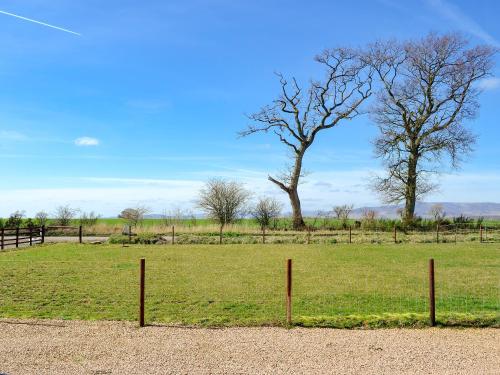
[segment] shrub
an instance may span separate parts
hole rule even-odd
[[[130,238],[130,244],[155,244],[163,240],[160,235],[153,233],[141,233],[137,235]],[[109,237],[108,242],[114,244],[129,244],[129,236],[120,234],[114,234]]]
[[[124,244],[129,243],[129,237],[125,235],[117,234],[113,234],[108,238],[108,242],[112,244]]]
[[[23,217],[25,216],[24,211],[15,211],[15,212],[11,214],[5,223],[5,227],[8,228],[15,228],[21,226],[21,225],[23,221]]]

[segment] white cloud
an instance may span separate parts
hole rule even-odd
[[[443,16],[456,24],[456,26],[469,33],[483,40],[483,41],[496,47],[500,47],[500,42],[497,40],[465,13],[461,11],[458,7],[444,0],[427,0],[428,3]]]
[[[496,77],[490,77],[484,79],[480,81],[478,85],[480,89],[487,91],[490,90],[494,90],[500,88],[500,78]]]
[[[74,143],[78,146],[98,146],[100,142],[99,141],[98,139],[90,137],[85,137],[87,136],[83,137],[82,137],[75,139]]]

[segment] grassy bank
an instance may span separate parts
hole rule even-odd
[[[136,320],[137,316],[138,284],[138,262],[141,257],[146,257],[146,321],[151,322],[190,325],[217,326],[252,325],[284,325],[284,260],[291,257],[294,263],[293,306],[294,324],[304,326],[353,327],[426,326],[428,309],[427,262],[432,256],[436,262],[436,302],[438,323],[445,325],[486,326],[498,325],[500,260],[498,244],[317,245],[252,245],[216,246],[212,245],[158,246],[81,245],[58,244],[0,253],[0,317]]]

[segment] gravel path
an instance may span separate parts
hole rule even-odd
[[[131,323],[115,322],[41,321],[25,321],[0,319],[0,374],[239,374],[479,374],[499,374],[500,364],[500,330],[490,329],[351,330],[260,328],[198,329],[153,326],[140,329]]]

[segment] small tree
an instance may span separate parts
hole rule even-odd
[[[60,206],[56,208],[55,216],[55,220],[58,226],[67,226],[71,224],[71,220],[75,217],[78,210],[72,208],[68,205],[64,206]]]
[[[245,205],[248,200],[250,193],[240,184],[233,181],[227,181],[220,179],[212,179],[207,182],[204,188],[200,189],[200,195],[198,205],[206,214],[220,225],[220,243],[222,243],[222,233],[224,226],[233,222],[244,213]]]
[[[362,215],[362,225],[364,229],[374,229],[376,224],[376,217],[377,215],[376,211],[369,209],[365,209]]]
[[[446,215],[446,214],[442,205],[440,204],[436,204],[432,205],[429,211],[429,215],[433,218],[436,223],[439,224],[442,222]]]
[[[48,220],[48,213],[44,211],[39,211],[35,216],[34,222],[36,226],[43,226],[47,224]]]
[[[144,218],[144,215],[148,213],[150,211],[149,208],[142,206],[137,206],[139,207],[131,208],[127,208],[122,211],[118,217],[124,219],[127,223],[127,225],[135,227],[140,223],[141,223]]]
[[[257,221],[260,226],[264,237],[265,229],[269,227],[271,220],[276,218],[280,215],[282,207],[281,203],[276,200],[272,198],[260,198],[255,207],[251,210],[251,214],[253,218]]]
[[[15,228],[20,227],[22,223],[25,216],[25,212],[24,211],[20,211],[18,210],[11,214],[5,223],[5,227],[8,228]]]
[[[354,207],[353,205],[349,205],[345,204],[346,205],[338,206],[334,207],[334,211],[336,216],[339,221],[340,219],[343,229],[347,228],[348,220],[349,222],[349,217]]]
[[[81,213],[79,220],[80,225],[90,227],[92,227],[96,225],[98,220],[101,216],[97,214],[93,211],[92,211],[88,213],[84,212]]]

